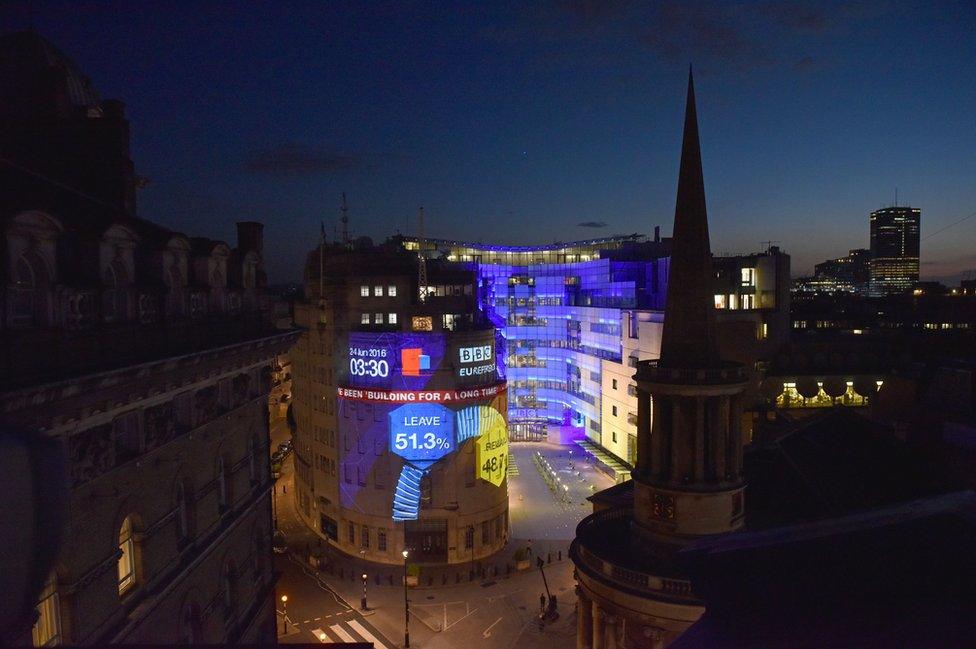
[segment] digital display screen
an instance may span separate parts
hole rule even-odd
[[[397,389],[422,389],[432,373],[437,370],[444,358],[445,348],[444,334],[436,333],[417,334],[402,332],[371,333],[367,332],[351,332],[349,336],[348,384],[354,386],[379,386]]]
[[[455,450],[455,412],[442,405],[426,403],[403,405],[393,410],[389,415],[389,447],[390,451],[419,467],[427,466]]]

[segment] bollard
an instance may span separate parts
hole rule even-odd
[[[558,560],[561,561],[562,559],[562,555],[561,548],[558,552]]]

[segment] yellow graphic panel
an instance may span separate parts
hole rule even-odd
[[[476,445],[476,465],[477,477],[500,487],[507,474],[508,446],[507,424],[504,417],[494,408],[481,405],[480,410],[479,435],[475,441]]]

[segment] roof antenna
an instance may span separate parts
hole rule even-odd
[[[426,241],[424,235],[424,208],[420,205],[418,219],[419,223],[418,252],[418,284],[419,288],[418,297],[420,302],[425,303],[428,292],[427,268],[425,254]]]
[[[347,247],[349,243],[348,224],[348,210],[345,192],[342,192],[341,197],[342,198],[341,209],[342,239],[343,245]]]

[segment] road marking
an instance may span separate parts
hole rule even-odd
[[[338,636],[345,642],[356,642],[352,635],[343,629],[341,625],[338,624],[330,626],[330,630]]]
[[[361,624],[356,620],[350,620],[348,623],[358,634],[368,641],[374,643],[374,649],[387,649],[389,648],[373,635]]]
[[[482,632],[483,638],[488,639],[491,634],[491,629],[500,622],[504,618],[500,617]]]

